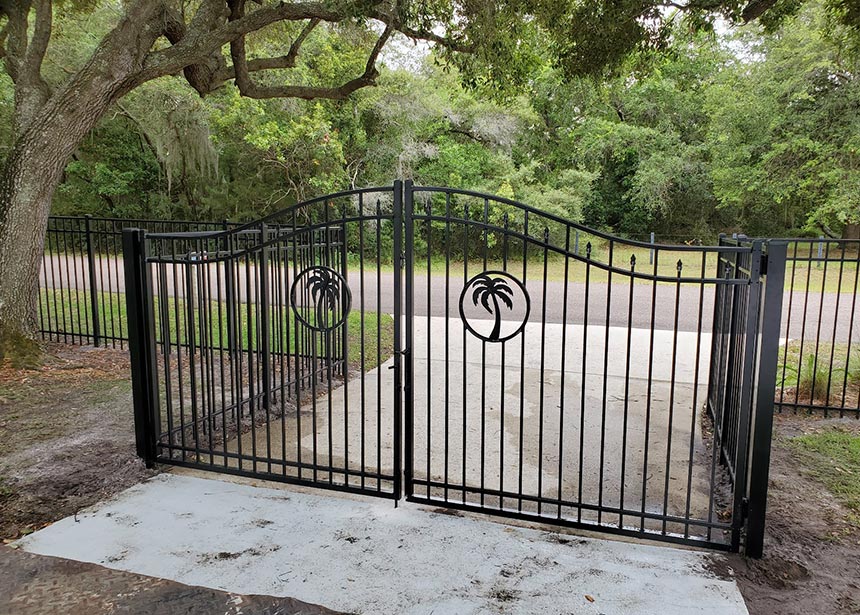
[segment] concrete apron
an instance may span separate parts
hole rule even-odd
[[[727,569],[721,555],[554,533],[496,523],[484,518],[452,516],[409,504],[396,509],[388,502],[371,498],[304,490],[296,487],[262,488],[247,484],[164,473],[105,502],[30,535],[16,544],[27,551],[95,563],[114,568],[237,593],[288,596],[341,611],[366,614],[470,614],[509,613],[536,614],[679,615],[693,613],[746,614],[747,609],[732,577],[714,571]]]
[[[716,518],[716,505],[710,501],[713,455],[703,444],[699,419],[706,392],[710,335],[661,331],[653,332],[653,360],[648,361],[652,342],[650,330],[631,329],[621,328],[610,327],[607,346],[606,327],[588,326],[584,352],[584,325],[528,324],[523,334],[504,344],[483,344],[464,329],[459,319],[415,317],[414,355],[415,367],[414,408],[415,478],[454,484],[447,494],[449,500],[537,512],[537,504],[512,498],[484,497],[455,488],[465,484],[496,491],[502,483],[504,491],[567,501],[706,520]],[[295,415],[279,418],[277,425],[242,436],[241,449],[279,457],[284,449],[290,459],[316,460],[320,464],[392,473],[394,400],[392,360],[319,398],[315,407],[303,406],[299,438]],[[625,515],[602,513],[563,506],[560,513],[564,518],[615,526],[704,537],[704,528]],[[331,480],[359,485],[360,479],[335,473]],[[559,513],[558,505],[544,504],[539,512],[554,516]],[[430,488],[430,497],[445,497],[443,488]],[[315,479],[328,482],[329,474],[319,471]],[[428,494],[427,486],[416,486],[416,494]],[[314,474],[306,469],[301,476],[309,480]],[[237,451],[239,442],[233,441],[227,448]]]

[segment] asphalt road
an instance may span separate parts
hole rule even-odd
[[[711,330],[714,306],[714,286],[693,284],[659,284],[655,287],[647,281],[637,281],[633,286],[632,302],[630,284],[616,284],[571,282],[567,286],[561,281],[530,279],[525,283],[530,301],[529,320],[535,322],[605,325],[651,329],[674,330],[684,331]],[[860,342],[860,302],[849,293],[804,293],[784,293],[782,316],[783,336],[788,322],[789,337],[842,342]],[[447,279],[442,275],[415,274],[414,279],[414,314],[421,316],[459,316],[459,300],[464,284],[462,275]],[[347,276],[353,296],[353,309],[394,313],[394,275],[390,272],[365,271],[364,276],[354,270]],[[42,286],[50,288],[89,288],[89,273],[85,259],[54,254],[46,260],[42,273]],[[103,258],[97,262],[94,273],[101,291],[124,292],[123,260]],[[208,265],[210,297],[224,296],[223,266]],[[180,287],[180,294],[184,294],[185,277],[183,267],[177,265],[174,284],[174,266],[167,266],[167,292],[175,296],[175,285]],[[240,301],[246,299],[247,273],[243,268],[236,284]],[[505,313],[505,319],[521,319],[524,312],[524,300]],[[280,284],[288,291],[290,281],[283,277]],[[249,271],[253,281],[257,273],[252,266]],[[254,297],[253,282],[250,295]]]

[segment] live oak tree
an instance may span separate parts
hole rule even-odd
[[[799,2],[783,0],[694,0],[687,2],[644,0],[499,0],[324,0],[316,2],[276,2],[265,0],[112,0],[118,18],[84,62],[67,70],[65,78],[48,77],[42,66],[53,40],[54,18],[58,8],[92,9],[100,0],[0,0],[0,55],[14,87],[13,142],[0,173],[0,356],[21,363],[37,361],[39,351],[35,335],[38,279],[50,204],[66,167],[81,142],[124,95],[146,83],[167,75],[180,75],[202,97],[231,82],[244,97],[257,98],[344,99],[363,87],[373,86],[378,75],[376,63],[384,46],[396,35],[437,45],[440,60],[458,67],[468,85],[511,92],[526,81],[541,58],[552,57],[565,74],[599,74],[620,65],[635,50],[664,48],[670,43],[673,24],[683,14],[695,29],[708,29],[718,17],[737,23],[758,19],[770,24],[797,10]],[[303,44],[316,28],[350,23],[373,34],[362,71],[332,84],[308,84],[290,73],[301,60]],[[277,40],[285,23],[297,24],[277,54],[263,54],[254,46],[257,35]],[[832,9],[848,26],[860,22],[850,0],[832,0]]]

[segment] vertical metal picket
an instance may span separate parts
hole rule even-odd
[[[92,216],[88,214],[85,217],[85,236],[88,264],[88,268],[90,307],[92,319],[92,334],[94,346],[98,347],[100,344],[100,320],[98,296],[99,290],[96,277],[95,260],[91,224]]]
[[[260,242],[261,246],[259,264],[259,288],[260,314],[261,358],[263,406],[268,412],[271,408],[271,397],[272,379],[271,375],[270,322],[271,314],[269,280],[269,266],[268,227],[266,223],[260,223]]]
[[[146,260],[146,234],[144,230],[130,228],[123,230],[123,252],[129,337],[129,345],[132,380],[136,451],[150,469],[154,466],[157,455],[158,398],[155,331],[151,276]]]
[[[414,202],[413,180],[406,180],[405,187],[401,184],[395,186],[395,195],[399,194],[401,190],[405,192],[405,242],[406,246],[405,261],[406,288],[405,307],[406,329],[405,333],[406,357],[405,388],[404,392],[405,402],[405,461],[404,465],[405,487],[405,494],[407,498],[413,496],[413,442],[414,420],[413,386],[414,382],[414,355],[413,351],[414,335],[414,269],[413,256],[414,234],[413,220]],[[396,318],[400,318],[399,311]]]

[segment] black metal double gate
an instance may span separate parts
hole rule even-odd
[[[630,535],[737,550],[745,533],[745,551],[756,556],[761,550],[785,247],[781,244],[743,240],[715,247],[660,246],[625,240],[569,222],[562,211],[550,214],[498,196],[397,182],[391,187],[342,192],[303,203],[254,223],[223,232],[165,234],[125,231],[124,248],[138,452],[145,460],[325,487]]]

